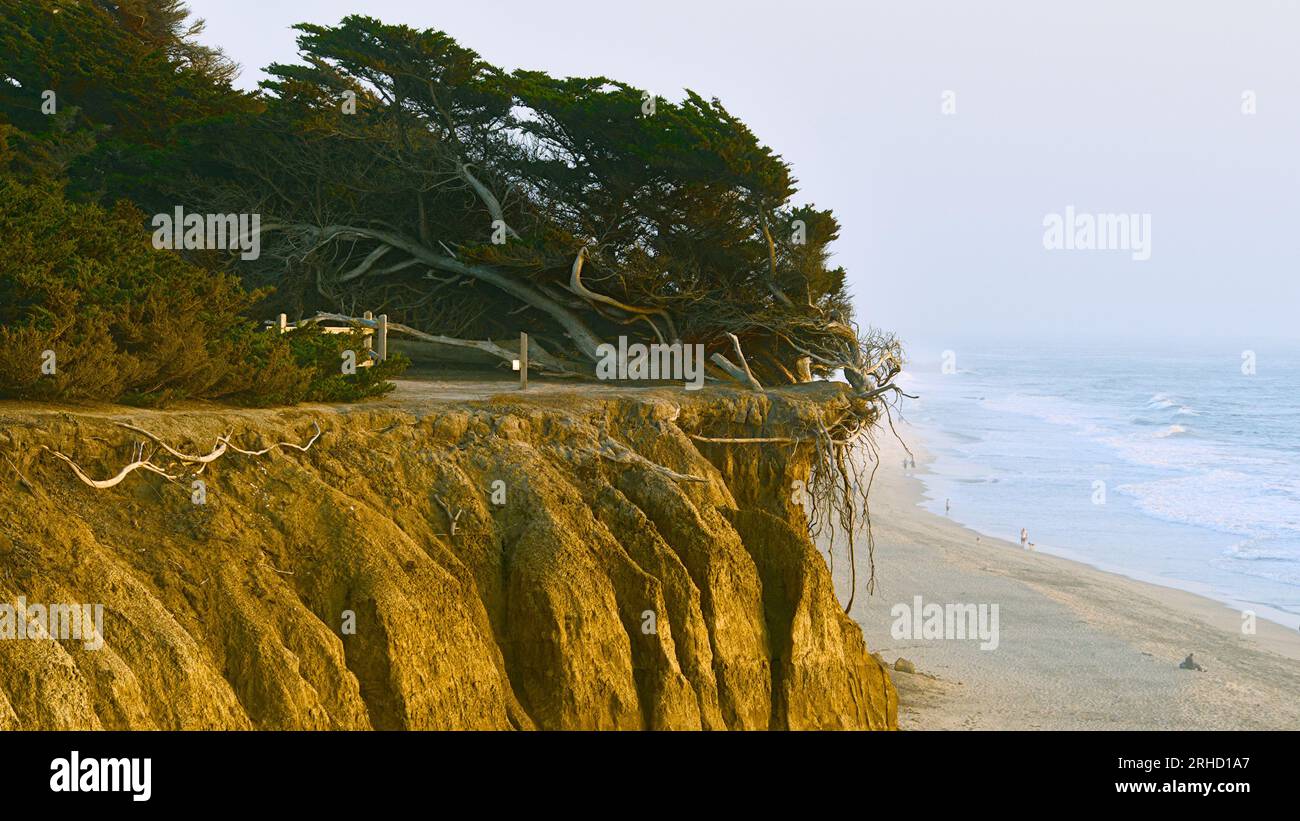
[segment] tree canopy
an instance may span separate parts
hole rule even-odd
[[[509,339],[526,330],[536,347],[533,365],[552,372],[590,373],[600,344],[625,335],[636,341],[702,343],[712,356],[713,376],[766,386],[844,374],[862,396],[889,392],[901,354],[893,337],[855,323],[842,268],[830,262],[840,225],[831,211],[798,201],[792,169],[719,101],[690,91],[674,102],[606,77],[556,78],[537,70],[500,70],[442,31],[413,29],[354,14],[333,25],[298,25],[299,60],[271,65],[260,92],[246,95],[230,87],[235,68],[220,51],[199,44],[184,5],[176,0],[96,0],[75,4],[0,0],[0,166],[26,182],[50,180],[74,197],[109,204],[127,198],[148,213],[188,212],[261,215],[261,257],[247,261],[206,251],[189,255],[192,263],[237,274],[249,288],[273,287],[274,295],[255,309],[263,315],[376,312],[425,333],[461,340]],[[57,91],[60,111],[52,117],[35,103],[44,88]]]
[[[556,78],[539,71],[504,72],[442,32],[386,24],[365,16],[349,16],[335,26],[299,25],[300,62],[269,66],[261,110],[239,114],[204,129],[192,164],[206,175],[198,182],[207,211],[259,212],[266,232],[261,260],[244,268],[250,282],[275,284],[289,311],[370,309],[431,333],[475,339],[509,337],[523,330],[572,369],[588,367],[600,342],[621,334],[643,341],[702,343],[733,377],[744,363],[761,382],[780,384],[843,371],[862,390],[885,380],[897,348],[890,336],[859,332],[853,322],[843,269],[828,262],[840,226],[830,211],[795,202],[791,168],[720,103],[689,91],[680,102],[665,100],[609,78]]]
[[[0,0],[0,126],[7,136],[12,172],[26,178],[66,181],[74,191],[104,199],[147,199],[145,180],[162,172],[181,175],[180,168],[164,162],[183,138],[183,126],[257,107],[256,99],[231,89],[230,82],[237,68],[219,52],[196,41],[202,22],[187,23],[188,10],[177,0],[99,0],[75,4],[44,0]]]

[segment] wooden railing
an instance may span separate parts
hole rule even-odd
[[[388,340],[388,319],[385,313],[376,318],[367,310],[361,319],[324,316],[305,319],[293,324],[288,323],[286,314],[281,313],[275,323],[268,322],[268,328],[282,333],[308,325],[317,325],[323,333],[334,334],[350,333],[360,330],[364,336],[366,356],[356,364],[360,367],[370,367],[377,361],[381,362],[387,360]],[[346,326],[324,325],[326,321],[347,322]]]
[[[477,349],[500,359],[519,374],[521,389],[527,390],[530,365],[530,347],[527,334],[521,332],[518,352],[508,350],[490,341],[465,340],[433,335],[396,323],[390,325],[386,314],[375,316],[368,310],[359,318],[339,314],[319,313],[314,317],[302,320],[295,324],[288,323],[286,314],[280,314],[276,322],[266,322],[268,328],[282,333],[308,325],[317,325],[324,333],[349,333],[358,330],[364,334],[367,356],[357,366],[366,367],[387,360],[389,331],[406,335],[417,340],[456,347]],[[554,358],[544,355],[540,364],[544,368]],[[341,323],[336,325],[324,325],[325,322]]]

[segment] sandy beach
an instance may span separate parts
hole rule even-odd
[[[991,539],[919,507],[924,488],[920,479],[929,461],[916,430],[899,429],[916,456],[916,469],[904,472],[902,447],[882,437],[882,461],[871,496],[877,586],[873,596],[859,589],[851,614],[863,627],[869,646],[892,665],[900,656],[915,664],[915,673],[893,672],[900,699],[901,729],[1300,729],[1300,633],[1259,618],[1254,635],[1243,634],[1241,612],[1198,595],[1128,579],[1059,557],[1023,550],[1018,543]],[[981,650],[979,639],[896,639],[890,634],[895,604],[913,605],[917,595],[927,604],[998,604],[997,649]],[[843,601],[848,589],[848,569],[843,548],[836,555],[835,578]],[[867,578],[866,547],[859,547],[858,580]],[[1189,652],[1204,671],[1179,669]]]

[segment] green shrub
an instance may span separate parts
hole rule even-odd
[[[348,401],[382,394],[391,388],[383,379],[405,368],[399,359],[345,378],[340,372],[338,351],[360,342],[342,334],[331,339],[315,330],[282,335],[259,330],[246,314],[266,294],[246,291],[233,276],[186,263],[178,254],[153,249],[142,212],[123,203],[107,211],[95,205],[70,203],[54,185],[26,185],[0,177],[0,398],[122,401],[137,404],[158,404],[182,398],[223,398],[249,404],[285,404],[301,401]],[[47,350],[54,354],[54,374],[43,373]]]
[[[252,358],[259,364],[258,372],[265,376],[242,397],[247,403],[261,405],[292,404],[302,401],[327,402],[348,402],[385,395],[396,387],[388,379],[398,376],[409,366],[409,359],[399,354],[390,354],[388,359],[366,368],[358,367],[354,375],[342,374],[343,351],[351,350],[357,354],[357,363],[364,361],[364,335],[359,332],[348,334],[326,334],[315,325],[307,325],[284,335],[297,374],[302,374],[304,378],[291,380],[281,378],[290,369],[262,357],[282,355],[283,347],[268,345],[259,346],[264,350],[252,350]]]

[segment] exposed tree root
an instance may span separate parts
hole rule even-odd
[[[181,462],[188,463],[206,464],[214,461],[226,452],[228,444],[219,437],[213,451],[203,456],[188,455],[176,450],[168,445],[158,436],[146,430],[133,425],[120,422],[116,425],[141,434],[152,440],[172,456]]]
[[[797,444],[812,441],[811,439],[801,439],[785,437],[746,437],[742,438],[726,437],[710,437],[694,434],[688,434],[690,438],[698,441],[710,443],[738,444],[753,443],[788,443]]]
[[[304,452],[308,451],[321,435],[322,433],[318,423],[314,422],[315,434],[305,445],[299,445],[287,442],[279,442],[261,450],[251,451],[242,449],[230,442],[228,437],[221,437],[220,441],[228,445],[230,450],[244,455],[257,456],[264,455],[278,448],[289,448]]]
[[[674,480],[701,483],[707,482],[707,478],[681,473],[647,459],[626,446],[607,436],[603,441],[599,456],[623,464],[635,464],[643,466]]]
[[[880,398],[885,392],[872,391],[870,397],[846,392],[843,401],[824,409],[815,423],[791,436],[769,437],[718,437],[687,433],[693,441],[709,444],[787,444],[811,450],[811,467],[807,488],[812,503],[805,509],[809,534],[815,543],[825,539],[827,561],[833,571],[837,534],[842,532],[848,545],[850,588],[844,607],[847,613],[854,603],[858,586],[857,549],[864,529],[867,549],[867,572],[866,589],[869,594],[875,590],[874,536],[870,514],[869,495],[880,459],[874,436],[883,413],[895,437],[890,405]]]
[[[71,458],[42,444],[42,448],[68,464],[81,481],[90,486],[97,489],[105,489],[113,487],[122,482],[128,475],[140,468],[157,474],[174,481],[178,477],[168,474],[164,470],[153,464],[143,454],[143,442],[135,445],[134,460],[123,467],[117,475],[111,478],[103,480],[96,480],[87,475]]]
[[[230,434],[218,438],[213,451],[203,456],[186,454],[168,445],[157,435],[136,426],[124,423],[116,423],[121,427],[141,434],[149,438],[181,464],[199,464],[199,473],[210,463],[214,462],[228,451],[254,456],[260,456],[278,448],[289,448],[305,452],[318,440],[322,433],[318,424],[314,422],[315,434],[304,446],[283,441],[257,451],[244,450],[230,442]],[[67,455],[42,445],[42,449],[68,464],[82,482],[96,489],[107,489],[118,485],[129,475],[137,470],[152,472],[174,481],[181,477],[172,474],[155,464],[144,453],[144,442],[135,445],[132,462],[123,467],[115,476],[102,480],[93,479]]]

